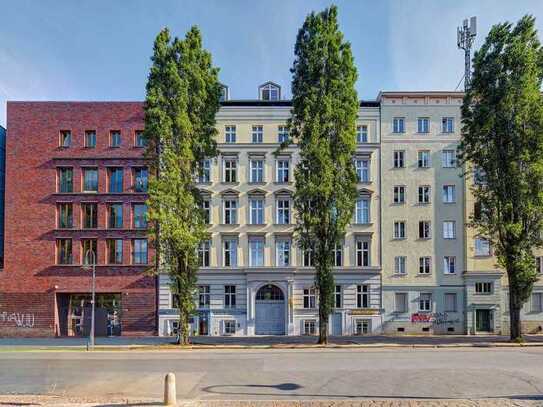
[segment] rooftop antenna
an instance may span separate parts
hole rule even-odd
[[[458,48],[463,49],[465,54],[465,64],[464,85],[466,92],[469,87],[471,79],[471,58],[470,54],[473,43],[476,36],[476,17],[471,17],[468,25],[468,19],[464,19],[462,27],[457,27],[457,42]]]

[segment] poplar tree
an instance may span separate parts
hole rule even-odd
[[[290,140],[283,144],[282,149],[292,142],[298,143],[300,161],[294,172],[295,180],[294,206],[297,214],[296,234],[302,249],[311,251],[314,260],[316,288],[318,292],[319,322],[319,343],[324,344],[328,342],[328,324],[333,305],[334,282],[333,271],[333,253],[335,246],[344,235],[346,228],[353,216],[356,194],[356,175],[353,163],[355,148],[356,121],[359,103],[355,87],[357,73],[349,43],[344,40],[337,21],[337,8],[333,6],[320,13],[308,15],[297,36],[294,63],[291,71],[293,75],[292,88],[292,115],[289,121]]]
[[[220,90],[217,68],[213,67],[210,53],[203,49],[201,35],[197,27],[192,27],[183,39],[171,39],[168,28],[164,29],[156,37],[150,72],[146,89],[144,136],[148,143],[146,154],[150,166],[149,196],[148,201],[151,235],[157,252],[156,271],[169,273],[172,291],[179,308],[179,344],[189,344],[189,320],[195,309],[196,284],[199,261],[197,250],[200,243],[209,237],[202,210],[200,193],[195,184],[195,177],[201,169],[200,163],[204,159],[216,155],[215,130],[215,115],[219,108]]]
[[[470,86],[465,95],[462,110],[463,119],[462,140],[459,148],[462,161],[478,179],[472,190],[480,209],[471,219],[471,224],[482,237],[490,241],[499,265],[507,271],[509,290],[510,338],[514,340],[522,340],[520,313],[523,304],[528,300],[537,277],[533,250],[542,245],[543,211],[543,102],[541,91],[543,72],[543,50],[539,41],[533,16],[525,16],[515,26],[507,22],[493,26],[480,50],[474,56],[474,70]]]

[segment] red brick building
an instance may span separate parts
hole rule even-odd
[[[146,273],[154,256],[147,242],[145,207],[147,181],[147,172],[143,158],[143,111],[141,102],[7,102],[5,236],[5,267],[0,273],[0,336],[13,335],[20,336],[87,335],[90,322],[91,269],[84,263],[92,263],[96,252],[97,335],[142,335],[156,333],[156,278]]]

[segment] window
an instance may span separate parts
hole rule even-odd
[[[406,152],[397,150],[398,151],[394,151],[393,156],[393,162],[394,168],[404,168],[404,157],[405,153]]]
[[[264,264],[264,238],[260,237],[251,237],[249,240],[249,265],[253,267],[262,267]]]
[[[431,257],[420,257],[419,260],[419,274],[430,274],[431,270]]]
[[[148,188],[148,169],[145,167],[140,167],[142,168],[138,168],[134,169],[134,188],[135,192],[147,192]]]
[[[370,294],[369,289],[369,285],[357,285],[357,308],[368,308],[370,303],[369,298]]]
[[[369,172],[369,160],[365,159],[357,159],[355,162],[356,171],[358,182],[363,183],[367,183],[370,181]]]
[[[371,320],[363,319],[356,319],[355,322],[355,326],[354,335],[357,336],[365,335],[369,333],[370,332]]]
[[[64,239],[57,239],[56,243],[57,251],[57,264],[73,264],[72,249],[72,239],[68,239],[62,238]]]
[[[255,183],[260,183],[264,182],[264,160],[260,159],[251,159],[250,162],[250,182]]]
[[[107,260],[108,264],[122,264],[123,260],[123,239],[106,239],[107,253]]]
[[[430,203],[430,186],[419,186],[418,189],[418,203],[421,204],[426,204]]]
[[[224,224],[237,224],[237,200],[235,199],[225,199],[223,204],[224,210],[224,217],[223,215]]]
[[[203,219],[206,225],[211,223],[211,215],[210,200],[208,199],[202,199],[202,200],[200,205],[203,213]]]
[[[133,227],[136,229],[143,229],[147,228],[147,205],[142,203],[137,203],[139,204],[133,204]]]
[[[367,143],[368,141],[368,126],[366,125],[358,125],[356,129],[356,133],[357,143]]]
[[[429,168],[430,166],[430,151],[428,150],[420,150],[422,151],[418,151],[418,168]]]
[[[280,98],[280,88],[277,86],[270,83],[263,85],[260,89],[261,98],[262,100],[271,101],[279,100]]]
[[[394,308],[396,313],[404,313],[408,312],[408,297],[407,293],[395,293],[394,304]]]
[[[121,132],[118,130],[112,130],[114,131],[110,131],[110,147],[114,148],[122,146],[121,145]]]
[[[225,285],[224,288],[224,304],[225,308],[235,308],[236,306],[236,286],[234,285]]]
[[[342,262],[343,256],[343,248],[341,244],[340,243],[336,243],[336,244],[333,251],[334,261],[334,266],[337,267],[341,267],[343,264],[343,260]]]
[[[290,239],[278,239],[276,242],[276,260],[277,266],[281,267],[285,267],[290,265],[290,252],[291,244]]]
[[[445,293],[444,296],[444,308],[445,312],[457,312],[457,294],[455,293]]]
[[[543,274],[543,258],[542,256],[538,256],[535,258],[536,262],[536,270],[539,274]]]
[[[198,286],[198,307],[201,308],[209,308],[210,304],[210,289],[209,285],[202,285]]]
[[[394,186],[393,193],[393,202],[396,204],[401,204],[405,203],[405,186]]]
[[[148,260],[148,244],[147,239],[133,239],[132,246],[132,264],[147,264]]]
[[[401,117],[397,117],[393,118],[393,132],[396,133],[404,133],[405,131],[405,118]]]
[[[263,126],[259,125],[255,125],[257,126],[252,126],[252,142],[255,143],[263,143]]]
[[[81,242],[82,251],[81,252],[82,260],[82,264],[87,265],[93,264],[97,264],[97,239],[82,239]]]
[[[73,203],[57,203],[58,223],[58,228],[62,229],[65,228],[73,228]]]
[[[419,221],[419,239],[430,239],[431,237],[431,223],[432,222],[424,220],[426,221]]]
[[[369,202],[370,202],[368,198],[359,198],[356,202],[356,215],[355,219],[357,224],[366,224],[370,223]]]
[[[108,205],[108,228],[123,228],[123,203],[112,203]]]
[[[342,308],[342,289],[341,285],[337,285],[335,286],[334,297],[334,307],[337,309]]]
[[[532,307],[531,311],[534,312],[543,312],[543,292],[535,292],[533,293],[532,294]]]
[[[405,256],[397,256],[394,258],[395,268],[395,274],[406,274],[406,263],[407,257]]]
[[[443,150],[442,153],[442,164],[443,168],[455,168],[456,166],[456,151],[454,150]]]
[[[456,222],[454,221],[444,221],[443,224],[443,238],[446,239],[455,239],[456,237]]]
[[[303,250],[303,266],[306,267],[313,267],[314,265],[313,258],[314,260],[313,251],[311,248],[306,248],[308,249]]]
[[[287,199],[277,199],[277,224],[290,224],[290,199],[286,198]]]
[[[453,133],[454,131],[454,118],[452,117],[443,117],[442,120],[442,133]]]
[[[455,185],[444,185],[443,188],[443,203],[455,203],[456,201],[456,192]]]
[[[228,143],[235,143],[236,141],[236,126],[234,125],[229,125],[225,126],[225,142]]]
[[[86,192],[98,192],[98,169],[96,168],[84,168],[83,171],[83,191]]]
[[[144,135],[144,132],[140,130],[136,130],[135,133],[135,146],[138,147],[142,148],[143,147],[147,147],[147,141]]]
[[[223,85],[220,90],[220,97],[219,99],[221,102],[229,100],[229,91],[228,87]]]
[[[316,306],[316,289],[314,288],[305,288],[303,291],[303,308],[308,309],[315,308]]]
[[[443,272],[446,274],[452,274],[456,273],[456,257],[454,256],[446,256],[444,257],[443,266]]]
[[[73,192],[73,168],[58,168],[58,191],[62,193],[68,193]]]
[[[475,285],[475,293],[478,294],[482,294],[487,295],[492,294],[492,282],[476,282]]]
[[[123,192],[123,168],[117,167],[112,167],[108,169],[108,191],[111,193],[119,193]]]
[[[224,239],[223,244],[223,265],[226,267],[237,267],[237,239]]]
[[[481,238],[475,238],[475,256],[490,256],[490,243],[488,240]]]
[[[224,335],[234,335],[236,331],[236,321],[234,320],[225,320],[223,321],[224,327]]]
[[[278,126],[278,142],[281,143],[285,142],[289,139],[289,135],[288,128],[287,126],[280,126],[282,125]]]
[[[289,181],[289,160],[281,159],[282,160],[277,160],[277,175],[276,173],[277,178],[276,179],[278,183],[288,183]]]
[[[224,159],[224,179],[223,177],[224,182],[229,183],[233,183],[237,182],[237,159],[227,158],[229,159]]]
[[[432,306],[431,301],[432,303],[432,297],[430,293],[421,293],[419,297],[419,311],[425,312],[429,312],[432,310]]]
[[[82,203],[81,206],[83,219],[82,226],[83,229],[93,229],[97,228],[97,203]]]
[[[395,221],[394,224],[394,228],[393,233],[394,239],[405,239],[406,237],[406,228],[405,221]]]
[[[356,260],[357,266],[362,267],[368,267],[370,264],[369,241],[363,240],[357,240],[356,243]]]
[[[59,146],[63,148],[67,148],[71,146],[72,140],[72,138],[71,131],[67,130],[61,130],[60,133],[59,142]]]
[[[418,118],[417,121],[417,132],[420,133],[429,133],[429,125],[430,123],[429,118]]]
[[[209,159],[205,159],[200,162],[199,169],[200,171],[198,177],[198,182],[201,183],[210,183],[211,181],[211,160]]]
[[[256,225],[257,224],[264,224],[264,200],[261,198],[250,198],[249,202],[250,208],[250,224]]]
[[[211,242],[208,240],[207,240],[200,242],[200,243],[198,247],[198,254],[199,266],[202,267],[209,267],[210,265],[210,250]]]
[[[95,148],[96,146],[96,132],[93,130],[87,130],[86,132],[85,130],[84,141],[84,146],[87,148]]]
[[[474,184],[479,185],[485,185],[487,182],[487,176],[485,170],[477,167],[478,168],[474,168],[473,172]]]
[[[303,323],[303,334],[307,336],[312,336],[316,335],[316,321],[314,320],[304,320]]]

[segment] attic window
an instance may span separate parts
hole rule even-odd
[[[279,100],[280,98],[280,87],[271,83],[267,83],[260,87],[260,96],[261,100],[266,100],[270,101]]]
[[[221,85],[221,90],[220,101],[225,101],[229,100],[229,89],[227,86]]]

